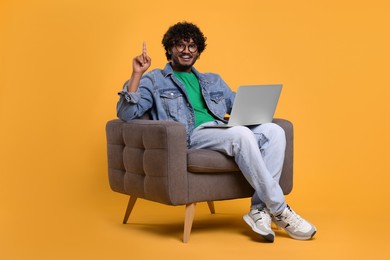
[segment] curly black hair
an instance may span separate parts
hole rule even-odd
[[[180,22],[170,27],[163,37],[162,42],[166,52],[165,54],[167,58],[167,60],[171,60],[171,54],[168,53],[168,50],[172,48],[175,44],[181,40],[188,41],[192,39],[197,46],[199,55],[203,52],[206,47],[206,38],[200,30],[195,24],[186,22]]]

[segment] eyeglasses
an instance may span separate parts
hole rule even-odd
[[[177,51],[179,52],[183,52],[186,48],[187,46],[189,51],[189,52],[194,53],[198,50],[197,45],[195,43],[191,43],[187,45],[183,43],[177,43],[174,45]]]

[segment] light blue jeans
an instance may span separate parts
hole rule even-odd
[[[283,192],[279,184],[282,169],[285,155],[286,139],[284,131],[281,127],[273,123],[267,123],[251,127],[237,126],[229,128],[204,128],[205,125],[220,124],[218,120],[201,125],[195,129],[190,137],[190,148],[216,150],[233,157],[245,177],[255,191],[251,203],[251,209],[265,207],[269,209],[272,214],[279,214],[285,209],[286,205]]]

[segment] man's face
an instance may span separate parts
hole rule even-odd
[[[199,55],[196,44],[194,43],[192,39],[188,41],[181,40],[173,46],[169,52],[171,55],[171,62],[172,66],[175,71],[187,71],[187,72],[191,71],[191,68],[196,61],[199,56]]]

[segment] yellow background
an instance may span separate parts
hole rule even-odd
[[[388,1],[308,1],[225,1],[170,1],[12,0],[1,0],[0,5],[0,212],[0,259],[144,259],[177,258],[200,259],[253,259],[262,257],[298,259],[389,259],[389,170],[390,124],[389,115],[390,9]],[[182,207],[170,207],[144,201],[137,203],[128,225],[120,224],[128,198],[110,190],[107,179],[105,122],[115,117],[116,93],[131,73],[131,58],[141,52],[142,41],[146,40],[153,67],[163,67],[166,61],[160,39],[170,25],[184,20],[196,23],[208,38],[208,46],[195,66],[201,71],[218,72],[233,89],[242,84],[283,83],[284,87],[275,116],[290,119],[295,125],[295,185],[292,194],[286,197],[296,211],[317,225],[319,231],[314,240],[306,242],[295,241],[278,232],[275,244],[264,244],[251,233],[240,218],[249,207],[249,199],[216,202],[217,215],[209,216],[206,206],[198,205],[190,244],[184,245],[180,241],[184,211]]]

